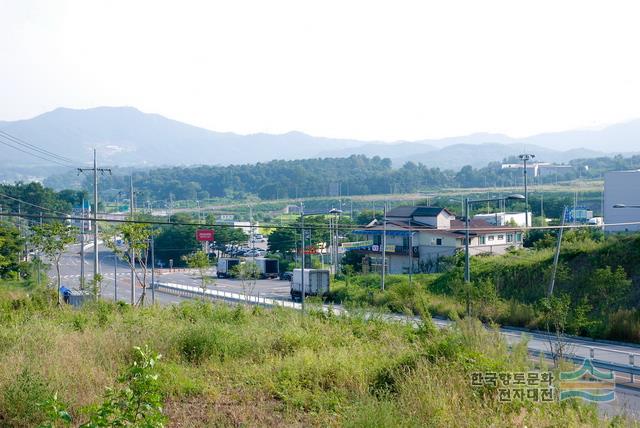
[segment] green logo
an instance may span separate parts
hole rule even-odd
[[[594,367],[591,359],[584,359],[582,366],[574,371],[560,373],[560,381],[559,388],[560,390],[559,399],[564,400],[570,398],[582,398],[583,400],[595,402],[607,402],[615,400],[615,375],[611,372],[607,373],[599,370]]]

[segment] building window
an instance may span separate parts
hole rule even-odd
[[[381,245],[382,243],[382,235],[373,235],[373,244],[376,245]]]
[[[503,240],[504,239],[504,235],[498,235],[497,239],[499,240]]]
[[[518,232],[517,232],[515,236],[516,240],[516,242],[521,242],[522,238],[522,233]]]
[[[479,238],[480,241],[480,245],[485,245],[486,243],[486,236],[482,235]]]
[[[437,238],[436,241],[436,245],[442,245],[442,238]]]
[[[488,235],[488,239],[489,241],[493,241],[495,237],[493,236],[495,235]]]
[[[507,234],[507,242],[513,242],[513,234]]]

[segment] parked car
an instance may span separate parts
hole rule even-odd
[[[282,280],[291,281],[293,277],[293,272],[289,271],[284,271],[279,274],[279,279]]]

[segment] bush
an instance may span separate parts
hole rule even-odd
[[[255,351],[253,344],[231,329],[226,329],[216,326],[198,324],[188,327],[182,331],[178,340],[178,348],[182,356],[189,362],[195,364],[199,364],[210,358],[214,357],[221,362],[228,358],[238,358],[249,354],[253,348]]]
[[[53,393],[45,380],[31,368],[24,367],[11,383],[2,391],[2,403],[0,406],[0,422],[9,426],[32,426],[42,421],[43,416],[39,404],[46,402]]]

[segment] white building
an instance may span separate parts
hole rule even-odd
[[[618,171],[605,173],[604,198],[604,218],[605,224],[620,223],[640,222],[640,208],[613,208],[614,204],[636,205],[640,205],[640,170],[635,170],[631,171]],[[605,231],[610,232],[640,231],[640,224],[633,225],[605,226]]]
[[[482,214],[477,214],[472,218],[483,220],[492,225],[497,226],[503,226],[512,225],[521,227],[525,227],[526,223],[527,213],[528,215],[528,224],[531,225],[532,223],[532,212],[526,213],[522,212],[516,213],[498,212],[500,213]]]
[[[362,236],[363,245],[353,250],[362,253],[370,260],[371,270],[381,269],[383,235],[386,235],[385,263],[389,273],[408,273],[412,268],[414,272],[431,268],[438,263],[440,258],[453,255],[464,248],[465,235],[464,230],[464,221],[456,219],[454,215],[444,208],[417,206],[401,206],[388,211],[386,226],[380,221],[373,221],[364,228],[356,230],[352,233]],[[518,227],[494,226],[481,219],[470,220],[470,232],[469,249],[471,255],[486,254],[502,254],[512,247],[517,248],[522,246],[523,231]]]

